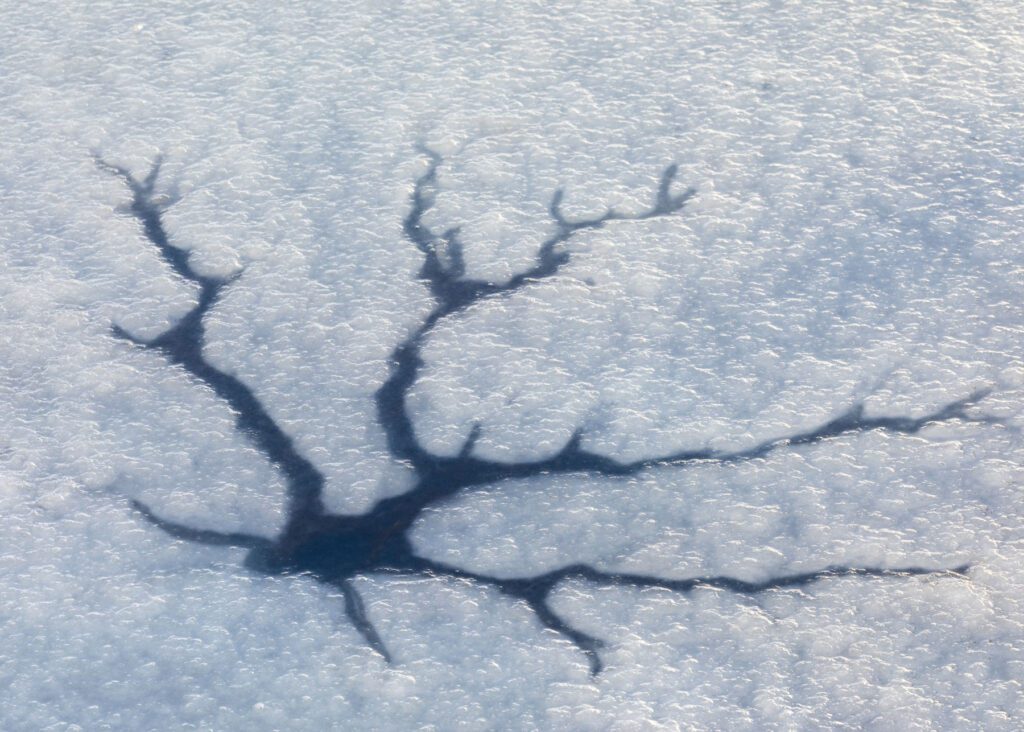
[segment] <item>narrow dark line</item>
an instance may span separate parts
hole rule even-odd
[[[934,412],[919,418],[883,417],[862,417],[863,409],[859,404],[840,417],[810,431],[762,443],[746,450],[735,452],[722,452],[705,449],[686,451],[628,462],[620,462],[610,457],[587,451],[581,447],[583,433],[579,432],[554,456],[542,460],[507,463],[476,458],[469,454],[462,454],[457,458],[466,472],[477,477],[470,485],[483,485],[509,479],[520,479],[544,475],[579,473],[609,477],[629,476],[659,467],[704,463],[741,463],[763,458],[783,448],[814,444],[848,434],[878,430],[902,434],[916,434],[928,426],[945,422],[1002,423],[998,418],[970,416],[966,412],[966,408],[977,404],[988,394],[988,390],[981,390],[963,399],[947,404]]]
[[[591,676],[596,676],[605,668],[599,652],[605,645],[604,641],[588,634],[571,625],[553,611],[546,600],[528,603],[539,621],[546,627],[560,634],[569,640],[586,656]]]
[[[362,599],[358,592],[348,579],[338,584],[344,594],[346,614],[353,626],[362,636],[368,645],[389,663],[392,661],[392,657],[382,639],[369,619]]]
[[[969,565],[963,565],[950,569],[933,569],[918,567],[881,568],[870,567],[831,566],[821,570],[773,577],[760,582],[746,581],[727,576],[707,576],[674,580],[648,575],[603,572],[586,565],[574,565],[546,574],[544,579],[556,584],[568,579],[581,579],[592,583],[643,588],[659,588],[685,593],[701,587],[710,587],[728,591],[738,594],[755,595],[774,590],[804,587],[828,579],[851,577],[906,577],[930,575],[964,576],[969,569]]]
[[[212,530],[197,529],[157,517],[145,504],[133,499],[130,504],[146,521],[155,526],[174,538],[194,543],[215,546],[231,546],[252,549],[271,547],[272,542],[264,538],[244,533],[225,533]]]
[[[603,641],[580,630],[553,611],[549,603],[549,595],[560,584],[568,580],[581,580],[597,585],[662,589],[682,594],[701,588],[713,588],[743,595],[759,595],[770,591],[805,587],[825,580],[849,577],[901,578],[926,575],[965,576],[971,566],[961,565],[951,569],[933,569],[918,567],[880,568],[872,567],[831,566],[821,570],[778,576],[759,582],[747,581],[724,575],[673,579],[641,574],[605,572],[584,564],[574,564],[534,576],[505,578],[469,571],[450,565],[416,556],[410,559],[407,566],[399,571],[460,579],[494,587],[503,594],[526,602],[543,625],[572,641],[587,658],[592,675],[598,675],[604,666],[598,651],[605,645]]]

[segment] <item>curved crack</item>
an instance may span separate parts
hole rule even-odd
[[[199,287],[197,304],[171,328],[151,341],[137,338],[115,324],[112,334],[144,349],[156,351],[208,387],[234,411],[238,427],[286,478],[288,489],[288,518],[284,531],[273,540],[246,534],[196,529],[158,517],[146,505],[134,500],[131,505],[148,522],[176,539],[203,544],[248,548],[246,568],[268,574],[304,574],[342,590],[347,617],[371,648],[387,660],[392,659],[351,580],[362,574],[393,573],[451,577],[493,587],[506,596],[525,602],[540,623],[571,641],[587,656],[592,675],[601,672],[601,640],[572,626],[550,607],[548,599],[555,586],[568,579],[687,593],[700,586],[751,595],[846,576],[907,576],[940,573],[965,574],[967,566],[952,569],[832,567],[813,572],[776,577],[757,584],[721,575],[677,580],[638,574],[605,572],[579,563],[532,577],[505,578],[473,572],[417,556],[407,535],[424,510],[468,489],[516,478],[571,472],[605,476],[630,475],[650,468],[703,461],[732,462],[758,459],[778,449],[815,443],[849,433],[877,430],[913,435],[934,422],[997,422],[996,418],[973,416],[967,412],[988,393],[980,390],[920,418],[865,416],[862,404],[816,429],[772,440],[739,452],[692,450],[625,463],[582,449],[583,432],[578,430],[558,453],[544,460],[508,463],[479,459],[471,454],[482,429],[475,425],[457,456],[432,455],[418,442],[405,399],[422,366],[421,349],[427,336],[440,321],[487,298],[499,297],[556,274],[571,258],[563,246],[575,233],[619,222],[640,221],[678,213],[696,193],[694,189],[671,193],[678,167],[670,164],[662,173],[651,209],[633,215],[610,210],[591,219],[569,220],[561,213],[562,189],[554,192],[548,211],[556,231],[539,245],[534,265],[503,283],[465,279],[465,262],[457,226],[437,236],[422,220],[433,203],[441,157],[430,149],[419,148],[429,161],[426,172],[416,180],[402,232],[425,258],[419,276],[437,302],[432,311],[391,353],[392,373],[375,394],[377,416],[393,458],[410,463],[417,477],[412,490],[377,502],[367,514],[328,515],[321,500],[325,477],[297,448],[252,390],[236,377],[208,363],[203,356],[204,318],[224,291],[239,275],[223,278],[204,276],[191,265],[189,252],[171,243],[162,222],[163,205],[153,193],[160,169],[159,158],[142,181],[125,169],[97,159],[99,166],[123,180],[133,196],[128,212],[140,221],[145,236],[169,267],[182,279]]]
[[[215,546],[229,546],[252,549],[265,549],[273,545],[271,541],[262,537],[241,533],[226,533],[213,530],[198,529],[158,517],[144,504],[133,499],[129,504],[149,522],[174,538],[193,543]]]

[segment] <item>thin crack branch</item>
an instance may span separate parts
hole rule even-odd
[[[604,641],[573,626],[556,613],[545,599],[540,601],[527,601],[530,607],[541,624],[545,627],[566,638],[576,646],[584,655],[587,659],[591,676],[597,676],[605,667],[599,651],[606,646]]]
[[[693,187],[674,197],[669,191],[679,168],[671,164],[662,172],[653,207],[636,215],[621,214],[611,209],[600,217],[569,222],[560,211],[564,192],[560,189],[553,194],[549,212],[556,225],[556,232],[540,244],[534,266],[512,277],[503,284],[463,278],[465,265],[457,227],[450,228],[442,238],[434,234],[422,219],[433,206],[438,170],[442,161],[440,155],[421,145],[418,150],[429,158],[428,168],[414,183],[411,209],[403,223],[403,234],[425,256],[419,277],[426,282],[437,304],[418,329],[396,347],[392,354],[393,373],[376,394],[378,421],[385,429],[389,448],[396,457],[410,462],[419,474],[425,474],[445,458],[427,453],[417,440],[405,399],[423,364],[420,352],[425,337],[438,322],[483,300],[520,290],[527,284],[555,276],[570,260],[570,253],[558,248],[579,231],[600,228],[610,221],[640,221],[676,213],[697,193]],[[438,249],[443,244],[448,254],[448,265],[443,262]]]
[[[657,588],[684,593],[703,587],[725,590],[736,594],[755,595],[774,590],[806,586],[828,579],[851,577],[907,577],[928,575],[963,576],[970,570],[970,565],[961,565],[954,568],[933,569],[913,566],[892,568],[860,567],[835,565],[819,570],[773,577],[759,582],[747,581],[724,575],[674,579],[631,573],[604,572],[584,564],[575,564],[542,575],[539,579],[553,587],[566,580],[582,580],[595,584],[649,588]]]
[[[216,303],[222,291],[239,277],[240,273],[224,278],[208,277],[197,272],[190,263],[190,252],[171,243],[162,222],[163,206],[154,201],[154,191],[162,160],[158,157],[146,178],[140,182],[127,170],[97,158],[98,166],[122,179],[132,194],[130,213],[142,224],[145,237],[175,273],[185,280],[197,284],[200,290],[197,304],[171,328],[152,340],[136,338],[119,325],[112,326],[112,335],[145,349],[159,351],[172,363],[179,365],[207,386],[235,412],[239,430],[247,434],[255,445],[284,475],[288,483],[290,523],[301,522],[307,517],[323,514],[322,498],[323,476],[315,466],[298,452],[289,436],[282,430],[250,388],[236,377],[217,368],[206,361],[202,353],[205,331],[203,319]]]
[[[226,281],[222,279],[206,277],[195,271],[189,263],[190,252],[171,244],[162,223],[161,217],[167,203],[155,201],[154,189],[162,166],[162,156],[158,156],[145,179],[139,181],[125,168],[111,164],[97,157],[95,162],[104,170],[122,179],[133,195],[127,211],[143,225],[145,236],[158,250],[162,258],[179,276],[204,288],[222,286]]]
[[[382,656],[386,662],[391,663],[392,657],[377,631],[369,619],[362,599],[350,580],[344,580],[338,584],[344,596],[346,614],[355,629],[362,635],[368,646]]]
[[[581,580],[596,585],[662,589],[685,595],[698,588],[713,588],[743,595],[756,595],[775,590],[803,587],[829,579],[852,577],[871,577],[894,578],[930,575],[964,577],[970,568],[967,564],[950,569],[933,569],[918,567],[881,568],[845,566],[829,566],[822,570],[778,576],[757,583],[724,575],[673,579],[633,573],[606,572],[584,564],[574,564],[533,576],[513,578],[504,578],[470,571],[448,564],[416,556],[404,571],[458,579],[491,586],[506,595],[525,601],[543,625],[567,638],[587,657],[592,675],[597,675],[604,667],[599,651],[605,645],[604,641],[575,627],[551,608],[549,598],[556,587],[568,580]]]
[[[126,341],[136,346],[147,348],[153,347],[152,341],[146,340],[138,337],[130,333],[122,327],[116,324],[111,327],[111,334],[117,339]]]
[[[764,442],[745,450],[729,452],[706,449],[688,450],[661,456],[625,462],[585,450],[582,446],[583,432],[578,430],[558,454],[546,459],[528,462],[508,463],[475,458],[464,447],[457,460],[466,463],[476,475],[487,476],[487,483],[505,480],[568,473],[584,473],[615,477],[634,475],[653,468],[701,463],[740,463],[762,458],[783,448],[809,445],[848,434],[879,430],[899,434],[916,434],[930,425],[952,422],[1002,424],[1005,420],[987,415],[974,416],[967,413],[967,408],[978,404],[991,392],[987,388],[943,406],[934,412],[918,418],[894,417],[864,417],[862,405],[858,404],[839,417],[814,430]],[[472,436],[474,445],[481,432],[477,425]]]
[[[273,545],[272,541],[261,537],[244,533],[228,533],[212,530],[198,529],[158,517],[143,503],[133,499],[130,504],[146,521],[174,538],[194,543],[212,546],[226,546],[253,549],[264,549]]]

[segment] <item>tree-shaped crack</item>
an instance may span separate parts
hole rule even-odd
[[[936,573],[965,574],[967,565],[942,569],[833,566],[752,583],[724,575],[673,579],[639,574],[607,572],[579,563],[534,576],[507,578],[475,572],[418,555],[408,534],[423,512],[471,489],[511,479],[565,473],[604,476],[626,476],[660,466],[706,462],[727,463],[754,460],[780,449],[824,441],[844,434],[877,430],[913,435],[934,422],[996,422],[969,410],[987,394],[980,390],[922,417],[869,417],[858,403],[841,416],[813,430],[769,441],[739,452],[686,451],[625,463],[584,449],[582,431],[577,431],[557,454],[542,460],[501,463],[473,455],[480,428],[474,428],[456,456],[433,455],[418,442],[406,401],[422,367],[421,348],[438,323],[482,300],[501,297],[556,274],[571,260],[566,244],[577,232],[678,214],[696,193],[693,188],[673,193],[677,168],[672,164],[663,171],[651,208],[634,215],[610,209],[599,217],[570,221],[561,212],[562,190],[554,191],[549,208],[555,232],[539,245],[533,266],[502,283],[468,279],[457,226],[437,235],[422,220],[434,202],[441,157],[429,149],[420,148],[429,166],[416,181],[402,233],[424,258],[419,278],[437,302],[424,320],[391,353],[391,374],[375,394],[376,412],[392,457],[411,465],[416,477],[413,487],[403,494],[378,501],[369,512],[357,515],[330,514],[323,505],[324,475],[299,450],[247,384],[209,363],[203,356],[204,319],[238,275],[223,278],[203,275],[190,263],[190,252],[172,243],[161,220],[167,204],[154,192],[161,167],[159,158],[145,178],[137,178],[125,168],[99,160],[100,167],[123,180],[132,196],[128,211],[140,222],[146,239],[177,276],[199,288],[196,305],[166,332],[150,340],[141,339],[114,325],[112,333],[139,348],[155,351],[209,388],[234,411],[238,427],[285,477],[287,485],[287,521],[276,539],[195,528],[164,519],[136,500],[131,504],[141,517],[176,539],[203,544],[247,548],[246,567],[269,574],[304,574],[342,591],[347,616],[369,645],[390,662],[390,652],[371,622],[353,582],[357,576],[378,573],[453,578],[490,587],[511,598],[524,602],[542,625],[571,641],[586,655],[592,675],[602,671],[601,640],[577,628],[554,611],[549,601],[553,590],[567,580],[642,588],[658,588],[684,594],[702,586],[750,595],[847,576],[903,577]]]

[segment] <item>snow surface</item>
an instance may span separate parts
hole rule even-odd
[[[1024,16],[1015,2],[601,3],[586,3],[132,3],[7,3],[0,11],[0,590],[0,722],[3,730],[126,729],[1017,729],[1024,718],[1024,98]],[[429,509],[411,535],[423,556],[510,578],[575,564],[675,578],[722,575],[753,581],[840,565],[945,569],[970,564],[967,576],[849,577],[751,596],[707,588],[683,594],[563,582],[551,604],[577,627],[606,641],[604,673],[592,679],[578,649],[494,589],[445,578],[363,576],[357,585],[396,662],[388,666],[348,623],[338,592],[304,577],[265,577],[245,570],[242,551],[177,542],[130,510],[131,497],[187,525],[275,537],[285,519],[283,482],[211,391],[159,357],[110,336],[113,323],[140,337],[156,337],[193,306],[197,293],[160,260],[124,207],[131,200],[122,182],[97,167],[96,156],[144,176],[159,154],[167,231],[207,275],[242,274],[208,316],[206,358],[246,382],[325,478],[329,510],[356,514],[411,487],[412,473],[389,455],[372,396],[388,376],[390,350],[419,325],[434,303],[417,277],[422,257],[401,235],[414,180],[427,168],[419,143],[442,155],[437,200],[425,221],[438,232],[458,226],[469,277],[502,282],[530,266],[539,244],[555,230],[547,208],[559,187],[567,219],[645,210],[668,163],[697,195],[679,215],[579,232],[567,245],[573,260],[555,277],[480,303],[437,326],[424,346],[426,365],[408,397],[418,439],[435,454],[455,455],[479,424],[475,455],[503,461],[554,455],[580,429],[584,449],[626,462],[688,449],[740,450],[817,428],[863,402],[867,415],[918,417],[987,389],[970,413],[989,422],[944,422],[912,435],[875,431],[850,434],[736,463],[660,467],[622,478],[563,475],[494,484]]]

